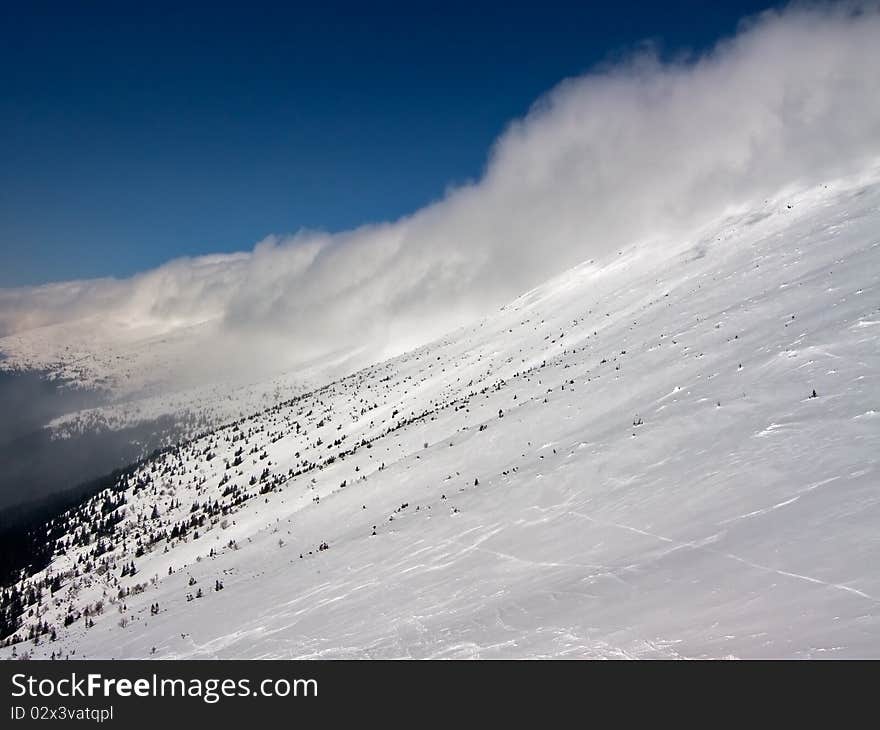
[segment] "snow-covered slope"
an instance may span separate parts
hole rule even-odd
[[[804,657],[880,656],[880,326],[880,175],[872,173],[785,194],[678,241],[637,244],[607,260],[588,262],[521,297],[497,313],[432,344],[268,408],[163,455],[68,516],[59,550],[48,569],[23,584],[44,586],[40,609],[17,632],[21,638],[37,620],[56,630],[57,639],[16,645],[17,655],[80,657]]]
[[[216,354],[222,324],[217,318],[199,322],[163,322],[137,323],[111,312],[58,324],[29,328],[0,338],[0,371],[34,372],[73,388],[95,393],[95,406],[70,411],[44,424],[54,438],[68,438],[78,434],[136,426],[170,416],[178,419],[179,431],[189,436],[204,431],[205,425],[215,426],[264,408],[353,370],[375,359],[361,348],[350,348],[312,362],[300,362],[294,370],[277,363],[261,361],[243,369],[231,352],[226,358]],[[151,443],[147,451],[163,444]]]

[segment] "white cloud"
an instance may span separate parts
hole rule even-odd
[[[444,199],[401,220],[333,235],[309,232],[268,238],[248,253],[177,260],[125,280],[97,280],[0,291],[0,335],[99,314],[129,325],[166,331],[213,320],[212,340],[227,362],[242,367],[269,360],[283,367],[333,351],[364,346],[386,355],[425,341],[579,262],[642,239],[662,240],[683,234],[729,207],[759,200],[789,182],[817,182],[860,166],[880,154],[880,12],[876,3],[792,7],[745,21],[739,33],[700,58],[663,64],[649,49],[630,59],[566,81],[538,101],[526,117],[511,124],[494,146],[481,181],[449,191]],[[203,349],[198,360],[192,366],[205,367]]]

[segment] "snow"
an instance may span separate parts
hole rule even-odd
[[[291,372],[268,364],[260,376],[237,371],[225,372],[221,363],[213,370],[188,376],[189,365],[200,358],[193,356],[216,338],[219,322],[210,320],[193,325],[133,326],[110,315],[86,318],[61,325],[38,327],[0,338],[0,371],[38,370],[72,388],[90,389],[103,396],[101,405],[68,413],[45,424],[55,438],[66,438],[89,431],[126,428],[170,415],[178,417],[178,426],[188,437],[204,431],[204,423],[213,427],[256,412],[349,372],[370,358],[356,349],[343,351],[316,363],[303,363]]]
[[[431,344],[255,414],[237,425],[248,439],[233,442],[230,425],[144,467],[154,480],[145,490],[127,492],[125,547],[115,539],[115,569],[67,578],[41,617],[58,627],[58,641],[16,647],[35,656],[131,658],[870,657],[880,655],[880,433],[876,419],[880,404],[880,174],[876,171],[788,193],[674,241],[638,243],[608,259],[586,263],[515,300],[500,311]],[[220,499],[225,475],[253,497],[227,516],[208,520],[198,539],[159,540],[143,557],[133,557],[139,536],[187,518],[193,502]],[[65,629],[63,617],[103,597],[107,606],[88,629],[81,617]],[[93,544],[54,557],[49,574],[65,571]],[[266,468],[280,479],[277,489],[261,495],[259,477]],[[119,587],[146,584],[146,589],[109,605]],[[244,443],[243,464],[228,471],[224,465]],[[133,559],[139,573],[120,578],[120,567]],[[320,465],[289,479],[306,462]],[[149,520],[154,503],[161,518]]]

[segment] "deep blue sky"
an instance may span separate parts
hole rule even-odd
[[[448,185],[480,176],[489,147],[510,119],[523,115],[535,98],[561,80],[652,39],[668,53],[702,49],[735,30],[738,18],[767,6],[769,2],[692,1],[589,3],[538,1],[527,3],[302,3],[227,3],[37,2],[3,3],[0,22],[0,287],[65,279],[130,274],[178,256],[247,249],[264,236],[308,227],[334,231],[406,214],[441,196]]]

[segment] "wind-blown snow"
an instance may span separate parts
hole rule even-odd
[[[880,171],[783,193],[727,216],[662,248],[642,243],[583,264],[520,297],[497,313],[429,344],[213,433],[143,468],[151,483],[125,495],[124,542],[117,537],[106,574],[65,575],[62,591],[44,600],[46,620],[58,627],[58,641],[25,647],[34,656],[195,658],[410,657],[868,657],[880,655],[880,340]],[[145,536],[191,517],[191,504],[222,501],[224,475],[251,497],[230,514],[208,518],[197,539],[158,540],[136,559],[135,549]],[[95,542],[53,559],[51,575],[70,568]],[[103,597],[106,608],[87,629],[81,611]],[[137,575],[120,578],[120,568],[134,559]],[[119,588],[146,587],[116,602]],[[60,626],[71,605],[76,619],[68,629]],[[242,465],[224,467],[244,445]]]
[[[361,352],[360,366],[406,351],[470,321],[585,259],[602,256],[634,241],[652,239],[658,247],[718,218],[730,205],[752,207],[793,181],[806,186],[859,169],[867,158],[878,155],[880,121],[880,3],[875,1],[800,4],[744,21],[737,34],[702,55],[664,62],[651,49],[565,81],[540,99],[523,119],[513,121],[494,144],[480,179],[448,190],[437,202],[398,220],[331,235],[303,230],[295,235],[270,235],[246,253],[175,260],[130,278],[68,282],[0,292],[0,350],[7,356],[6,365],[51,368],[105,383],[127,395],[145,389],[162,395],[199,384],[233,378],[248,384],[328,356]]]

